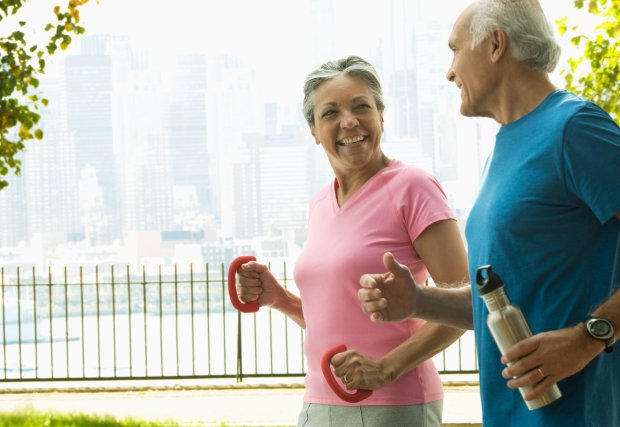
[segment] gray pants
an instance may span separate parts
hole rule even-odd
[[[425,404],[411,405],[377,406],[342,406],[304,403],[298,421],[297,427],[442,427],[442,415],[443,401],[439,400]]]

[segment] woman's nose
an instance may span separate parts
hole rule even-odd
[[[341,127],[347,129],[353,128],[359,125],[359,122],[357,118],[354,114],[350,113],[344,113],[341,122]]]

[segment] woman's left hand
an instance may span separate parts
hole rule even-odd
[[[371,359],[363,355],[356,350],[349,350],[334,355],[331,360],[335,375],[339,377],[348,390],[364,389],[371,390],[375,390],[380,388],[393,382],[393,376],[389,371],[385,363],[381,360],[377,360]]]

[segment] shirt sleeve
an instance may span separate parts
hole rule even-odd
[[[593,104],[589,104],[576,113],[568,122],[564,134],[564,142],[562,151],[566,184],[569,190],[573,193],[589,207],[600,222],[605,223],[620,210],[620,129],[608,114]]]
[[[443,189],[437,179],[431,175],[419,170],[411,168],[401,176],[397,188],[395,189],[396,207],[399,211],[399,215],[402,219],[412,242],[416,240],[425,229],[432,224],[438,221],[455,218]]]

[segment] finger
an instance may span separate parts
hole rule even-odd
[[[509,348],[506,352],[502,357],[501,362],[504,364],[509,364],[516,361],[520,360],[536,351],[539,346],[539,340],[538,336],[533,336],[520,341]]]
[[[393,254],[389,252],[385,252],[383,258],[383,263],[388,271],[396,276],[401,276],[407,273],[408,271],[407,267],[397,261]]]
[[[383,298],[375,301],[363,302],[361,305],[362,312],[370,314],[370,320],[375,323],[378,323],[384,320],[386,317],[387,300]]]
[[[379,301],[382,297],[382,291],[379,289],[372,289],[360,288],[358,291],[358,299],[362,302],[375,302]]]
[[[331,365],[335,368],[335,373],[340,376],[344,374],[344,372],[339,372],[339,370],[342,371],[341,366],[345,363],[348,358],[348,356],[351,352],[352,351],[348,350],[347,351],[335,354],[331,359],[330,361]]]
[[[236,288],[238,296],[241,301],[245,303],[257,300],[259,298],[263,291],[260,281],[252,279],[244,279],[246,280],[241,280],[236,284]]]
[[[551,377],[543,375],[539,369],[533,369],[518,377],[511,379],[507,382],[508,388],[515,389],[520,387],[537,385]]]
[[[268,271],[268,267],[264,264],[255,261],[251,261],[241,265],[238,271],[251,272],[257,273],[260,274],[265,272]]]
[[[260,299],[259,298],[262,293],[262,288],[253,288],[240,292],[238,292],[238,297],[241,302],[245,303],[253,301]]]
[[[535,385],[524,397],[526,401],[534,400],[542,395],[547,391],[555,384],[558,382],[550,376],[545,376],[544,380]]]
[[[361,305],[362,309],[363,312],[368,313],[378,312],[382,311],[386,309],[388,304],[386,299],[385,298],[381,298],[381,299],[370,301],[363,302]]]
[[[381,311],[377,311],[370,314],[370,320],[374,323],[378,323],[383,322],[386,317],[386,315]]]
[[[372,289],[379,288],[380,286],[380,280],[382,280],[382,275],[376,274],[365,274],[360,277],[360,284],[363,288],[368,289]]]
[[[528,354],[504,369],[502,372],[502,376],[507,379],[521,377],[531,371],[534,370],[542,364],[542,360],[534,354]]]

